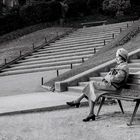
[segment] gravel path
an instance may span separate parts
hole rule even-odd
[[[134,104],[129,102],[125,102],[124,104],[123,102],[125,113],[125,115],[121,114],[120,109],[117,105],[103,106],[102,110],[99,117],[96,121],[86,122],[88,123],[82,122],[83,118],[87,116],[88,112],[88,108],[87,107],[75,108],[66,110],[62,110],[50,112],[46,112],[27,114],[18,115],[10,116],[1,116],[0,119],[0,139],[7,140],[120,140],[139,140],[140,136],[140,113],[138,112],[133,125],[129,127],[125,124],[129,121],[134,105]],[[96,109],[97,111],[97,106]]]

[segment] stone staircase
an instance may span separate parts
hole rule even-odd
[[[130,69],[130,73],[136,73],[140,71],[140,59],[132,59],[128,64],[128,65]],[[75,92],[82,93],[83,88],[89,83],[87,82],[80,82],[79,81],[78,86],[69,86],[68,88],[68,92]],[[101,72],[99,76],[100,77],[91,77],[90,76],[89,81],[95,80],[96,81],[101,81],[103,77],[108,73],[106,72]]]
[[[134,23],[132,22],[122,22],[124,23],[119,23],[108,25],[97,26],[95,27],[81,28],[69,35],[68,35],[62,39],[48,45],[41,49],[36,52],[35,51],[32,55],[24,58],[26,59],[18,61],[18,63],[11,65],[10,68],[7,68],[3,70],[1,74],[0,72],[0,76],[12,75],[19,74],[30,73],[37,72],[55,70],[66,69],[68,70],[75,66],[79,65],[84,61],[86,61],[89,57],[93,55],[102,48],[109,42],[116,37],[119,33],[128,28]]]

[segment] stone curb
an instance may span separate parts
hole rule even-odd
[[[49,111],[55,111],[65,109],[71,109],[76,107],[71,107],[66,104],[62,104],[60,105],[52,106],[48,107],[44,107],[29,109],[19,110],[11,111],[7,111],[6,113],[6,111],[2,113],[3,112],[0,112],[0,116],[6,116],[9,115],[7,116],[12,115],[24,114],[31,113],[35,113]],[[80,105],[80,107],[84,107],[88,106],[88,102],[86,100],[84,103],[83,101]]]

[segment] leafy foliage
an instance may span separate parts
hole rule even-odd
[[[26,5],[21,8],[19,14],[20,12],[20,15],[26,23],[32,24],[33,23],[37,23],[44,22],[53,21],[59,19],[59,18],[61,14],[61,7],[60,3],[56,1],[51,1],[53,2],[45,3],[41,3],[33,5]]]
[[[103,9],[106,13],[107,12],[111,13],[112,11],[112,14],[115,14],[119,11],[123,11],[124,12],[130,8],[131,7],[130,0],[104,0],[103,3]]]
[[[85,0],[66,0],[65,2],[68,6],[69,7],[67,15],[69,17],[74,17],[84,15],[86,15],[88,11],[87,5],[87,1]]]

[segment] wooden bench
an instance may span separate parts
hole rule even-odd
[[[82,28],[83,26],[87,26],[85,27],[93,26],[102,25],[107,23],[107,21],[105,19],[104,21],[100,21],[90,22],[81,23]]]
[[[130,126],[131,124],[132,126],[132,123],[138,109],[140,102],[140,75],[138,74],[130,74],[129,76],[126,84],[120,91],[112,93],[106,93],[100,96],[102,97],[99,98],[102,98],[100,103],[99,108],[97,112],[97,116],[98,116],[102,106],[106,98],[110,98],[115,99],[117,100],[121,110],[124,115],[124,111],[121,103],[121,100],[130,101],[135,102],[135,107],[129,123],[126,124]]]

